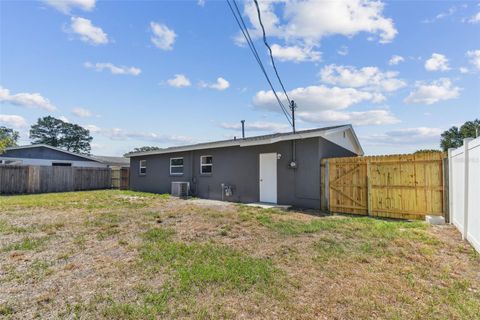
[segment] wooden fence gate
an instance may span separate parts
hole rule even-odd
[[[421,153],[417,154],[337,158],[326,159],[322,161],[323,192],[322,197],[324,208],[334,213],[346,213],[384,217],[411,219],[422,219],[426,215],[444,215],[446,206],[445,202],[444,169],[443,160],[446,154],[440,153]]]
[[[112,168],[111,174],[112,182],[112,188],[124,190],[129,188],[129,168],[125,168],[115,167],[117,168]]]

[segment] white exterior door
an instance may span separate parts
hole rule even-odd
[[[259,180],[260,202],[277,203],[277,153],[264,153],[260,154],[259,169]]]

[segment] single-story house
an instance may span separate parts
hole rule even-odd
[[[112,168],[129,168],[130,166],[130,159],[128,158],[122,157],[106,156],[92,155],[90,157],[102,163],[107,165]]]
[[[35,145],[29,145],[7,148],[0,156],[0,164],[9,165],[25,165],[48,166],[61,166],[84,167],[98,167],[102,168],[109,167],[129,167],[129,159],[120,157],[89,156],[75,153],[58,148],[43,144],[37,144]]]
[[[363,155],[363,150],[351,125],[338,126],[299,131],[290,133],[279,133],[267,135],[173,147],[152,151],[126,154],[130,159],[130,188],[134,190],[158,193],[170,193],[175,184],[186,181],[191,195],[202,198],[248,203],[265,202],[309,208],[320,208],[320,166],[322,158]]]

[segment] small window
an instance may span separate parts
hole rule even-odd
[[[200,159],[200,173],[203,174],[211,174],[213,170],[213,157],[211,156],[201,156]]]
[[[183,157],[179,157],[181,158],[170,158],[170,174],[173,175],[183,175],[184,171],[184,161]]]
[[[70,163],[62,163],[54,162],[53,161],[52,166],[69,166],[69,167],[73,165]]]
[[[142,175],[146,175],[146,160],[140,160],[139,163],[139,174]]]

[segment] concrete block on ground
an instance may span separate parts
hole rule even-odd
[[[428,215],[425,217],[425,221],[430,224],[435,225],[444,225],[445,223],[445,218],[442,216],[438,216]]]

